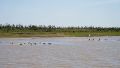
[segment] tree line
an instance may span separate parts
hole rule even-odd
[[[88,26],[90,27],[85,26],[83,27],[84,26],[79,27],[81,26],[73,27],[74,26],[66,27],[60,27],[52,25],[44,26],[46,25],[29,25],[27,26],[19,24],[18,25],[12,24],[0,24],[0,32],[104,32],[109,31],[113,32],[111,31],[120,32],[120,27],[100,27]]]

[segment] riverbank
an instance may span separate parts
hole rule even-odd
[[[1,32],[0,35],[0,37],[88,37],[90,33],[92,37],[95,36],[120,36],[120,32],[91,32],[93,33],[87,32]]]

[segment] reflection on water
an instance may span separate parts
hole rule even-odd
[[[0,41],[0,68],[120,68],[120,37],[91,37],[90,39],[92,39],[94,38],[94,40],[90,40],[86,37],[54,37],[52,38],[1,38]],[[98,41],[99,39],[100,38],[100,41]]]

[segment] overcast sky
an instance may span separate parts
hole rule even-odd
[[[6,24],[4,23],[15,24],[20,24],[27,25],[31,24],[40,25],[49,25],[66,26],[98,26],[111,27],[109,26],[117,27],[115,26],[120,27],[120,0],[0,0],[0,24]]]

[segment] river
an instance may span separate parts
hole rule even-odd
[[[40,37],[22,38],[0,38],[0,68],[120,68],[120,36],[106,36],[104,37],[90,37],[90,39],[89,41],[89,37]]]

